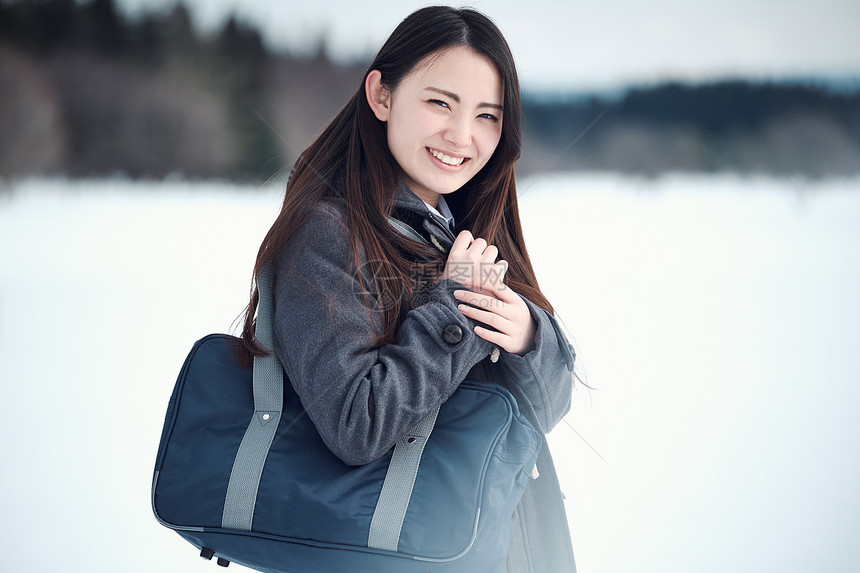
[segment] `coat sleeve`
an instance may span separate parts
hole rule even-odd
[[[509,389],[516,399],[521,412],[543,433],[548,433],[570,409],[575,355],[572,347],[556,319],[549,313],[523,297],[536,323],[535,348],[521,356],[502,351],[498,365],[503,385]]]
[[[372,305],[362,296],[364,289],[353,266],[348,232],[338,208],[325,204],[317,208],[277,258],[275,282],[275,349],[293,386],[328,448],[344,462],[355,465],[367,463],[385,454],[398,439],[418,423],[432,409],[446,400],[474,365],[489,354],[491,345],[473,333],[474,322],[459,312],[452,292],[461,286],[453,281],[442,281],[425,293],[424,303],[408,312],[396,333],[395,342],[379,346],[375,342],[383,301],[371,298]],[[446,339],[446,328],[455,335]]]

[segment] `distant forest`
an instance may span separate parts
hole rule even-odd
[[[357,89],[367,62],[339,66],[327,57],[323,44],[314,56],[274,53],[267,49],[257,31],[232,19],[212,38],[196,34],[188,11],[181,3],[170,13],[153,13],[131,21],[124,18],[112,0],[93,0],[82,4],[73,0],[0,0],[0,177],[47,175],[90,177],[118,174],[141,178],[160,178],[171,175],[261,182],[290,167],[304,147]],[[617,94],[569,95],[524,93],[524,153],[519,165],[521,173],[598,170],[653,175],[669,171],[734,172],[825,177],[860,173],[860,90],[836,90],[814,84],[728,81],[697,85],[670,84],[630,89]]]

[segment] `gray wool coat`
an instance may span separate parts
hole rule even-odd
[[[422,303],[404,312],[394,344],[376,345],[379,307],[368,309],[363,287],[353,266],[345,213],[334,202],[321,202],[278,257],[275,264],[274,315],[276,353],[313,423],[332,452],[349,465],[365,464],[383,455],[433,408],[447,399],[464,379],[493,381],[506,387],[516,398],[519,408],[539,431],[546,433],[558,423],[570,406],[574,353],[554,317],[524,298],[537,325],[534,349],[522,357],[502,351],[495,363],[489,358],[494,346],[472,332],[476,323],[459,312],[453,291],[464,286],[449,279],[431,286],[421,297]],[[575,571],[568,527],[557,477],[546,445],[537,459],[540,476],[529,484],[514,516],[507,568],[508,573],[569,573]],[[395,211],[423,222],[422,234],[432,235],[443,248],[450,248],[453,236],[427,206],[402,183],[397,190]],[[446,328],[461,336],[445,336]],[[362,273],[373,267],[362,264]]]

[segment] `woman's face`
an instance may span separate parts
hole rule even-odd
[[[400,168],[400,175],[412,191],[426,202],[435,206],[440,195],[450,193],[462,187],[486,165],[497,147],[502,131],[503,82],[494,65],[468,47],[459,46],[428,56],[411,71],[390,95],[383,89],[373,109],[378,118],[386,123],[388,145]]]

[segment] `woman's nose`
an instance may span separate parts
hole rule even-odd
[[[457,117],[452,117],[449,121],[443,134],[443,138],[452,145],[458,147],[464,147],[470,143],[471,133],[469,124],[467,118]]]

